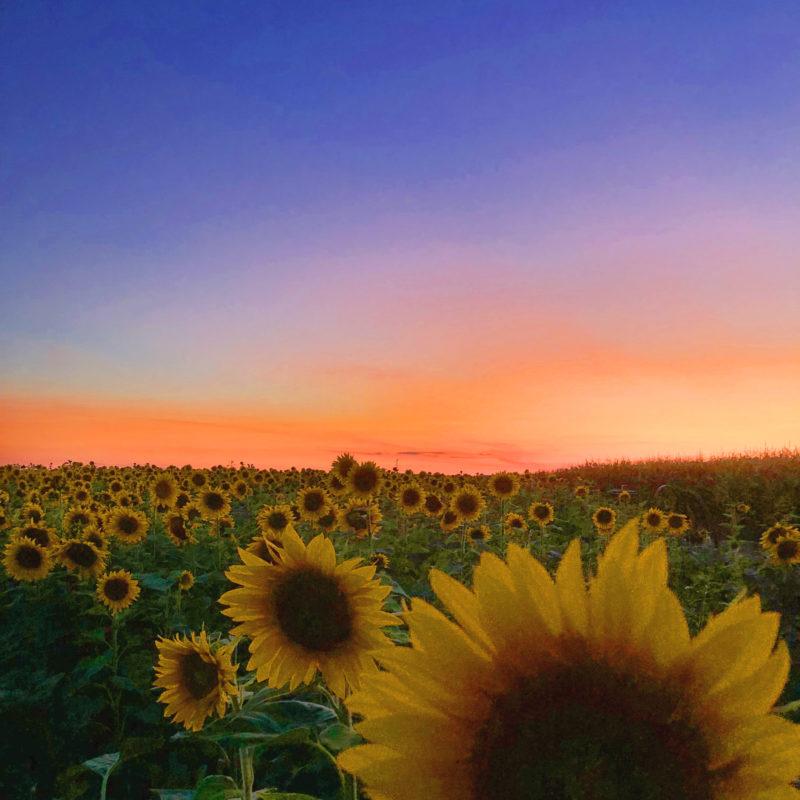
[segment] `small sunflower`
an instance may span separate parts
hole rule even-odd
[[[616,513],[613,509],[606,507],[600,507],[593,512],[592,519],[593,524],[597,530],[603,533],[608,533],[616,526]]]
[[[106,520],[105,530],[124,544],[135,544],[145,539],[147,535],[149,523],[144,513],[131,509],[118,507],[110,512]]]
[[[3,565],[8,575],[18,581],[32,582],[44,579],[53,567],[49,550],[27,537],[17,537],[7,542],[4,549]]]
[[[188,570],[184,570],[178,578],[178,588],[182,591],[187,591],[193,587],[195,583],[195,578],[192,572]]]
[[[671,536],[678,537],[682,536],[690,527],[690,523],[688,517],[684,514],[673,512],[666,515],[666,530]]]
[[[584,485],[577,485],[574,490],[574,496],[577,498],[584,498],[588,497],[590,491],[588,486]]]
[[[354,534],[359,538],[364,538],[370,535],[374,536],[379,532],[381,527],[382,515],[376,502],[368,504],[352,499],[339,512],[338,526],[342,531]]]
[[[353,465],[346,477],[346,484],[352,497],[359,500],[368,500],[380,492],[384,481],[381,469],[372,460]]]
[[[296,501],[302,520],[310,522],[315,522],[329,510],[330,502],[324,490],[316,487],[308,487],[301,490]]]
[[[748,514],[750,510],[750,506],[746,503],[740,503],[736,504],[735,509],[736,512],[743,515]]]
[[[479,490],[473,486],[467,485],[456,490],[453,495],[451,503],[451,507],[459,516],[459,521],[469,522],[479,518],[485,507],[485,502]]]
[[[336,476],[342,481],[346,480],[350,472],[357,464],[356,459],[350,454],[345,452],[338,456],[334,461],[331,468],[331,474]]]
[[[97,578],[105,569],[106,554],[98,549],[92,542],[75,538],[64,541],[56,551],[61,562],[69,571],[73,571],[83,578]]]
[[[289,684],[291,690],[312,680],[317,672],[321,672],[329,687],[340,697],[344,697],[348,687],[357,688],[365,671],[376,671],[374,659],[390,646],[382,630],[383,626],[400,624],[398,619],[382,610],[382,603],[391,588],[374,579],[375,566],[359,566],[360,558],[338,563],[333,545],[324,535],[318,535],[306,546],[295,532],[284,536],[284,545],[275,564],[269,564],[240,549],[243,564],[229,568],[225,575],[241,587],[228,591],[219,600],[226,607],[222,612],[238,623],[231,633],[250,637],[250,659],[247,669],[256,671],[257,679],[277,688]]]
[[[69,509],[64,515],[62,519],[62,528],[65,534],[74,535],[93,525],[97,525],[98,520],[97,515],[87,508],[78,507]]]
[[[36,524],[42,522],[44,518],[44,509],[38,503],[26,503],[20,511],[20,519],[26,522]]]
[[[181,513],[175,512],[170,512],[164,516],[164,527],[165,531],[169,537],[176,546],[181,547],[196,541],[194,534],[191,529],[186,518]]]
[[[151,486],[151,494],[154,504],[168,508],[174,507],[179,493],[178,485],[174,477],[168,473],[162,473],[153,482]]]
[[[491,539],[491,533],[488,526],[484,524],[478,525],[468,526],[466,530],[466,536],[467,540],[474,544],[481,544],[487,542]]]
[[[548,502],[537,501],[531,504],[528,511],[528,518],[542,528],[552,523],[555,517],[554,508],[552,504]]]
[[[791,786],[800,771],[800,727],[770,712],[789,675],[789,648],[777,642],[778,614],[762,613],[758,597],[734,603],[692,640],[679,600],[668,587],[667,543],[660,538],[640,553],[636,521],[611,539],[587,588],[577,539],[569,545],[554,579],[527,551],[511,543],[506,562],[486,552],[474,572],[474,592],[437,570],[430,572],[434,591],[456,622],[417,597],[405,615],[413,646],[391,650],[379,659],[386,670],[372,676],[346,704],[364,719],[355,728],[368,742],[339,754],[339,765],[363,780],[367,793],[382,800],[528,800],[532,798],[597,798],[601,800],[747,800],[795,797]]]
[[[231,508],[229,499],[227,495],[223,490],[207,486],[198,493],[196,502],[201,514],[202,518],[212,522],[217,521],[229,515]]]
[[[256,516],[256,520],[260,530],[271,538],[277,537],[277,541],[288,530],[293,528],[293,514],[290,506],[286,504],[265,506],[258,511]]]
[[[330,473],[326,479],[326,483],[331,494],[339,496],[347,492],[347,487],[345,480],[335,473]]]
[[[281,540],[273,535],[269,535],[262,533],[255,535],[246,548],[247,551],[255,555],[264,561],[271,563],[275,563],[277,552],[281,545]]]
[[[328,509],[325,514],[318,519],[316,524],[318,528],[327,533],[330,533],[338,529],[340,513],[338,507],[331,505]]]
[[[390,559],[388,555],[382,552],[374,552],[369,558],[368,564],[377,567],[375,568],[384,570],[388,569],[390,563]]]
[[[514,512],[510,512],[505,515],[503,522],[503,526],[506,531],[515,533],[527,530],[527,522],[523,516]]]
[[[800,537],[795,535],[791,536],[786,536],[779,538],[771,552],[773,560],[784,565],[800,563]]]
[[[24,537],[32,540],[44,548],[49,549],[56,547],[59,543],[59,538],[53,528],[39,524],[29,524],[14,530],[12,535],[19,538]]]
[[[449,508],[445,510],[440,519],[440,527],[443,532],[449,533],[456,529],[460,523],[460,518],[458,513],[452,508]]]
[[[115,615],[131,606],[139,596],[141,590],[138,581],[126,570],[116,570],[100,577],[97,584],[96,594],[98,599]]]
[[[438,495],[433,493],[427,493],[425,497],[423,508],[425,514],[431,517],[438,517],[445,511],[445,505]]]
[[[194,469],[189,477],[189,482],[195,490],[205,487],[208,483],[208,476],[202,471]]]
[[[397,503],[402,513],[406,515],[413,515],[421,510],[425,500],[425,496],[420,487],[416,482],[409,482],[399,488],[397,495]]]
[[[237,667],[231,661],[233,645],[213,646],[208,640],[206,631],[186,637],[177,635],[172,639],[159,638],[156,644],[158,651],[155,686],[164,690],[158,700],[166,705],[164,716],[169,717],[189,730],[200,731],[208,717],[215,713],[220,717],[224,716],[230,697],[237,695],[236,676]]]
[[[666,526],[666,515],[662,510],[655,508],[651,508],[641,516],[641,525],[646,532],[653,534],[662,533]]]
[[[791,538],[797,531],[790,526],[783,524],[776,524],[765,530],[760,539],[760,544],[763,550],[773,550],[780,538],[785,537]]]
[[[520,480],[518,475],[504,471],[495,474],[490,477],[488,483],[489,492],[495,497],[503,500],[508,499],[514,496],[519,492],[520,486]]]
[[[91,542],[99,551],[104,552],[109,551],[109,543],[106,534],[94,526],[83,531],[81,538],[86,541]]]
[[[618,502],[622,503],[626,503],[630,502],[632,498],[631,493],[627,490],[622,489],[617,495]]]
[[[244,479],[238,479],[233,484],[231,488],[231,492],[238,500],[245,500],[251,491],[249,484]]]

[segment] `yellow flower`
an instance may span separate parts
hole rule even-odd
[[[324,490],[316,487],[308,487],[301,490],[297,498],[297,504],[300,514],[302,520],[311,522],[315,522],[329,510],[330,504],[329,498]]]
[[[170,512],[164,518],[164,527],[165,531],[169,537],[176,546],[181,547],[196,541],[195,537],[189,525],[187,520],[181,513],[175,512]]]
[[[92,542],[75,538],[64,541],[58,548],[58,556],[61,562],[69,571],[73,571],[83,578],[97,578],[105,569],[106,553],[97,549]]]
[[[355,534],[359,538],[366,538],[379,532],[381,527],[382,515],[376,502],[367,505],[362,501],[352,499],[340,510],[338,524],[342,531]]]
[[[359,566],[361,559],[351,559],[338,565],[332,541],[320,534],[306,546],[295,532],[284,535],[283,549],[278,552],[276,563],[270,564],[243,550],[239,552],[244,564],[232,567],[226,572],[227,578],[241,587],[226,592],[219,600],[226,607],[223,613],[239,623],[231,633],[250,637],[250,659],[247,668],[256,671],[257,679],[277,688],[288,684],[291,690],[304,683],[310,683],[319,670],[332,691],[343,698],[347,687],[357,688],[365,671],[375,670],[374,658],[389,645],[381,627],[400,624],[398,619],[382,610],[382,602],[391,589],[374,579],[375,566]]]
[[[49,573],[52,567],[52,563],[50,553],[47,549],[31,539],[26,537],[13,538],[5,545],[3,563],[6,573],[16,580],[30,582],[44,579]]]
[[[154,685],[164,690],[158,700],[166,705],[164,716],[169,717],[189,730],[200,731],[206,719],[214,713],[221,717],[225,714],[229,698],[237,693],[235,678],[237,667],[231,663],[232,645],[214,647],[208,640],[206,632],[202,631],[199,635],[192,633],[190,638],[176,635],[173,639],[160,638],[156,643],[159,655]]]
[[[796,535],[780,537],[771,552],[774,560],[784,565],[800,563],[800,534]]]
[[[187,591],[193,587],[195,582],[195,578],[192,572],[188,570],[184,570],[178,578],[178,586],[181,591]]]
[[[366,500],[379,493],[383,484],[383,475],[381,470],[373,461],[367,461],[362,463],[353,465],[350,469],[345,480],[348,490],[353,497],[360,500]]]
[[[460,518],[457,512],[451,508],[444,511],[440,519],[440,526],[441,530],[447,533],[451,532],[459,526],[460,522]]]
[[[105,530],[125,544],[134,544],[140,542],[146,538],[149,524],[146,516],[142,512],[127,508],[118,507],[110,512],[106,521]]]
[[[408,482],[399,489],[397,496],[397,503],[402,513],[408,515],[413,515],[422,509],[425,497],[418,483],[414,482]]]
[[[178,486],[173,476],[168,473],[161,473],[153,482],[151,486],[151,495],[155,505],[170,508],[174,507],[178,494]]]
[[[456,490],[453,495],[451,503],[451,507],[458,515],[460,521],[467,522],[477,519],[483,511],[485,506],[485,502],[479,490],[473,486],[467,485]]]
[[[541,527],[548,525],[553,522],[555,516],[552,504],[548,502],[535,502],[530,505],[528,513],[529,519],[537,524]]]
[[[641,524],[644,530],[650,533],[660,533],[666,528],[666,514],[658,508],[651,508],[641,516]]]
[[[222,490],[210,487],[206,487],[199,492],[197,498],[197,505],[203,518],[208,521],[217,521],[229,515],[231,509],[230,502],[226,493]]]
[[[606,507],[599,507],[592,515],[592,521],[596,529],[602,533],[608,533],[613,530],[616,524],[616,513],[613,509]]]
[[[505,530],[509,532],[519,532],[527,530],[527,523],[524,517],[520,514],[514,512],[510,512],[505,515],[503,523]]]
[[[483,524],[482,525],[467,526],[466,535],[467,539],[474,544],[481,544],[491,540],[491,533],[487,525]]]
[[[490,477],[488,482],[489,492],[494,496],[500,499],[507,499],[517,494],[520,488],[520,480],[518,475],[504,471],[495,474]]]
[[[423,510],[426,515],[432,517],[438,517],[445,511],[445,505],[438,495],[433,493],[426,494],[423,506]]]
[[[800,771],[800,728],[770,712],[786,681],[791,661],[785,644],[776,644],[778,614],[761,612],[758,597],[733,604],[692,640],[679,600],[667,586],[667,545],[661,538],[640,553],[636,520],[611,539],[587,589],[578,541],[571,542],[553,580],[544,567],[519,546],[509,544],[507,562],[485,552],[474,574],[474,592],[435,569],[431,574],[433,590],[457,623],[416,597],[406,617],[413,647],[396,648],[380,658],[386,671],[373,675],[347,705],[364,719],[355,728],[369,743],[344,751],[338,758],[341,767],[359,776],[371,796],[383,800],[527,800],[531,798],[601,798],[605,800],[747,800],[796,797],[790,785]]]
[[[102,576],[98,579],[96,594],[99,600],[109,608],[114,615],[132,605],[139,596],[141,590],[138,581],[126,570],[117,570]]]
[[[260,530],[271,539],[275,541],[279,541],[283,534],[289,529],[293,529],[292,521],[293,517],[291,507],[285,504],[261,507],[256,516],[256,520]]]
[[[760,544],[763,550],[773,550],[781,537],[793,537],[798,531],[789,525],[780,524],[776,524],[765,530],[760,539]]]
[[[675,512],[667,514],[666,523],[666,529],[669,534],[676,537],[682,536],[690,527],[689,519],[686,515]]]

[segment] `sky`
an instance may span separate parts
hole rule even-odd
[[[41,2],[26,0],[0,6],[0,462],[57,464],[69,459],[101,463],[327,465],[344,449],[387,466],[467,472],[550,467],[593,460],[721,453],[800,445],[800,11],[798,2],[689,2],[478,2]]]

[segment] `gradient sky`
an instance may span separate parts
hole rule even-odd
[[[248,461],[264,466],[326,465],[345,448],[389,466],[468,471],[545,466],[625,456],[688,455],[800,444],[800,3],[787,2],[268,2],[25,2],[5,2],[0,12],[0,461],[212,464]]]

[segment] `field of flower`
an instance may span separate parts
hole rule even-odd
[[[0,466],[0,535],[3,545],[0,602],[0,797],[64,800],[159,797],[163,800],[401,798],[717,799],[795,798],[793,783],[800,773],[800,640],[800,454],[789,452],[709,460],[591,464],[559,472],[456,476],[390,471],[342,454],[327,471],[306,469],[106,467],[71,462],[57,468]]]

